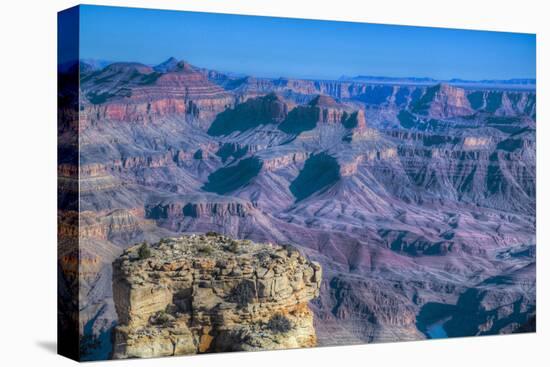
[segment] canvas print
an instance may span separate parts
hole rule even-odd
[[[59,353],[78,360],[120,359],[374,343],[533,332],[536,327],[536,116],[535,35],[528,34],[95,6],[80,6],[59,12],[58,117],[58,203]]]

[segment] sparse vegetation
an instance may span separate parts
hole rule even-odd
[[[232,240],[229,245],[228,248],[229,251],[233,253],[239,253],[240,251],[240,246],[238,242],[233,240]]]
[[[289,319],[285,316],[281,314],[277,314],[270,319],[267,325],[268,329],[274,333],[279,334],[285,333],[289,332],[292,328],[292,325]]]
[[[156,325],[160,325],[164,326],[169,324],[174,318],[169,314],[165,311],[160,311],[150,317],[150,323]]]
[[[260,262],[260,263],[265,264],[271,261],[271,257],[272,258],[270,253],[264,251],[259,253],[258,252],[257,256]]]
[[[212,254],[214,250],[212,246],[209,244],[202,244],[197,247],[197,251],[202,254],[207,255],[208,255]]]
[[[165,244],[169,242],[170,241],[166,238],[162,238],[159,240],[159,244]]]
[[[208,237],[216,237],[220,235],[217,232],[213,231],[209,231],[204,234]]]
[[[238,284],[232,291],[230,297],[230,302],[236,303],[241,307],[245,307],[253,301],[256,296],[255,287],[253,282],[246,280]]]
[[[147,258],[151,257],[151,251],[147,243],[145,242],[143,243],[142,243],[138,250],[138,258],[141,260],[147,259]]]
[[[282,244],[282,247],[290,254],[298,253],[299,255],[299,252],[293,245],[289,244]]]

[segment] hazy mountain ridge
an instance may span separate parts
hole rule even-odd
[[[437,79],[429,77],[396,77],[365,75],[357,75],[353,76],[343,75],[334,80],[345,82],[360,82],[373,84],[377,84],[381,83],[395,85],[403,84],[414,85],[430,85],[442,83],[466,87],[477,87],[489,89],[491,88],[510,89],[529,89],[534,90],[536,87],[536,79],[532,78],[489,79],[484,79],[476,80],[459,78],[441,79]],[[219,83],[226,83],[237,82],[241,79],[249,77],[241,73],[232,73],[222,72],[206,68],[197,68],[197,70],[210,76],[209,79],[217,79]],[[113,63],[112,61],[88,58],[90,59],[82,59],[80,63],[97,70],[101,69]],[[170,65],[173,65],[179,61],[175,57],[171,57],[158,64],[146,64],[161,72],[165,72],[169,70]],[[261,78],[275,80],[276,78]]]
[[[431,85],[440,83],[444,83],[456,86],[485,88],[516,89],[529,89],[534,90],[536,87],[536,79],[528,78],[496,79],[471,80],[458,78],[444,79],[437,79],[426,77],[394,77],[372,76],[359,75],[357,76],[343,76],[338,79],[342,81],[350,81],[370,83],[404,84],[415,85]]]

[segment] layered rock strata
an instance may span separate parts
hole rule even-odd
[[[115,329],[113,358],[150,357],[228,351],[281,349],[316,346],[316,336],[313,324],[313,314],[307,303],[318,295],[321,281],[321,267],[317,263],[309,261],[294,248],[234,240],[227,236],[209,235],[194,235],[163,240],[151,246],[136,245],[128,249],[113,263],[113,294],[119,324]]]
[[[438,85],[428,88],[425,93],[416,103],[412,108],[417,112],[426,113],[435,118],[444,118],[460,116],[466,116],[470,115],[474,112],[467,97],[466,91],[463,89],[450,86],[446,84],[438,84]]]
[[[363,110],[354,110],[347,106],[337,102],[332,97],[325,95],[319,95],[314,98],[306,105],[300,105],[291,110],[288,114],[287,118],[279,125],[279,129],[286,133],[297,134],[314,129],[318,125],[335,125],[340,124],[347,128],[355,129],[359,131],[366,129],[366,122]]]
[[[218,86],[208,81],[205,77],[186,62],[182,61],[167,73],[156,72],[153,68],[137,63],[118,63],[112,64],[100,71],[82,75],[81,81],[83,93],[85,97],[81,114],[81,128],[96,124],[101,120],[122,121],[136,123],[143,123],[152,122],[156,119],[168,116],[187,115],[192,117],[209,119],[233,104],[233,97]]]
[[[79,304],[68,304],[73,297],[62,296],[86,340],[98,341],[93,348],[83,348],[82,359],[108,358],[112,351],[111,326],[118,323],[112,299],[111,263],[128,246],[140,241],[156,242],[161,238],[211,231],[262,242],[292,243],[322,264],[324,273],[321,296],[312,304],[318,345],[330,345],[408,340],[430,337],[421,325],[430,326],[420,316],[435,303],[458,311],[440,319],[454,318],[444,325],[448,337],[511,332],[534,314],[535,300],[519,287],[485,281],[536,261],[530,253],[495,259],[495,252],[535,244],[536,91],[440,85],[375,85],[362,82],[244,78],[209,71],[172,59],[155,68],[131,62],[104,68],[80,68],[80,91],[62,91],[61,99],[68,105],[60,109],[60,224],[60,270],[67,295],[80,289]],[[209,129],[218,125],[223,128],[215,134]],[[534,273],[525,273],[534,281]],[[71,251],[79,244],[81,251]]]

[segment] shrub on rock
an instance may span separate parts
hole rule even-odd
[[[270,319],[267,325],[268,329],[274,333],[276,334],[280,334],[289,332],[292,328],[292,325],[289,319],[285,316],[281,314],[277,314]]]

